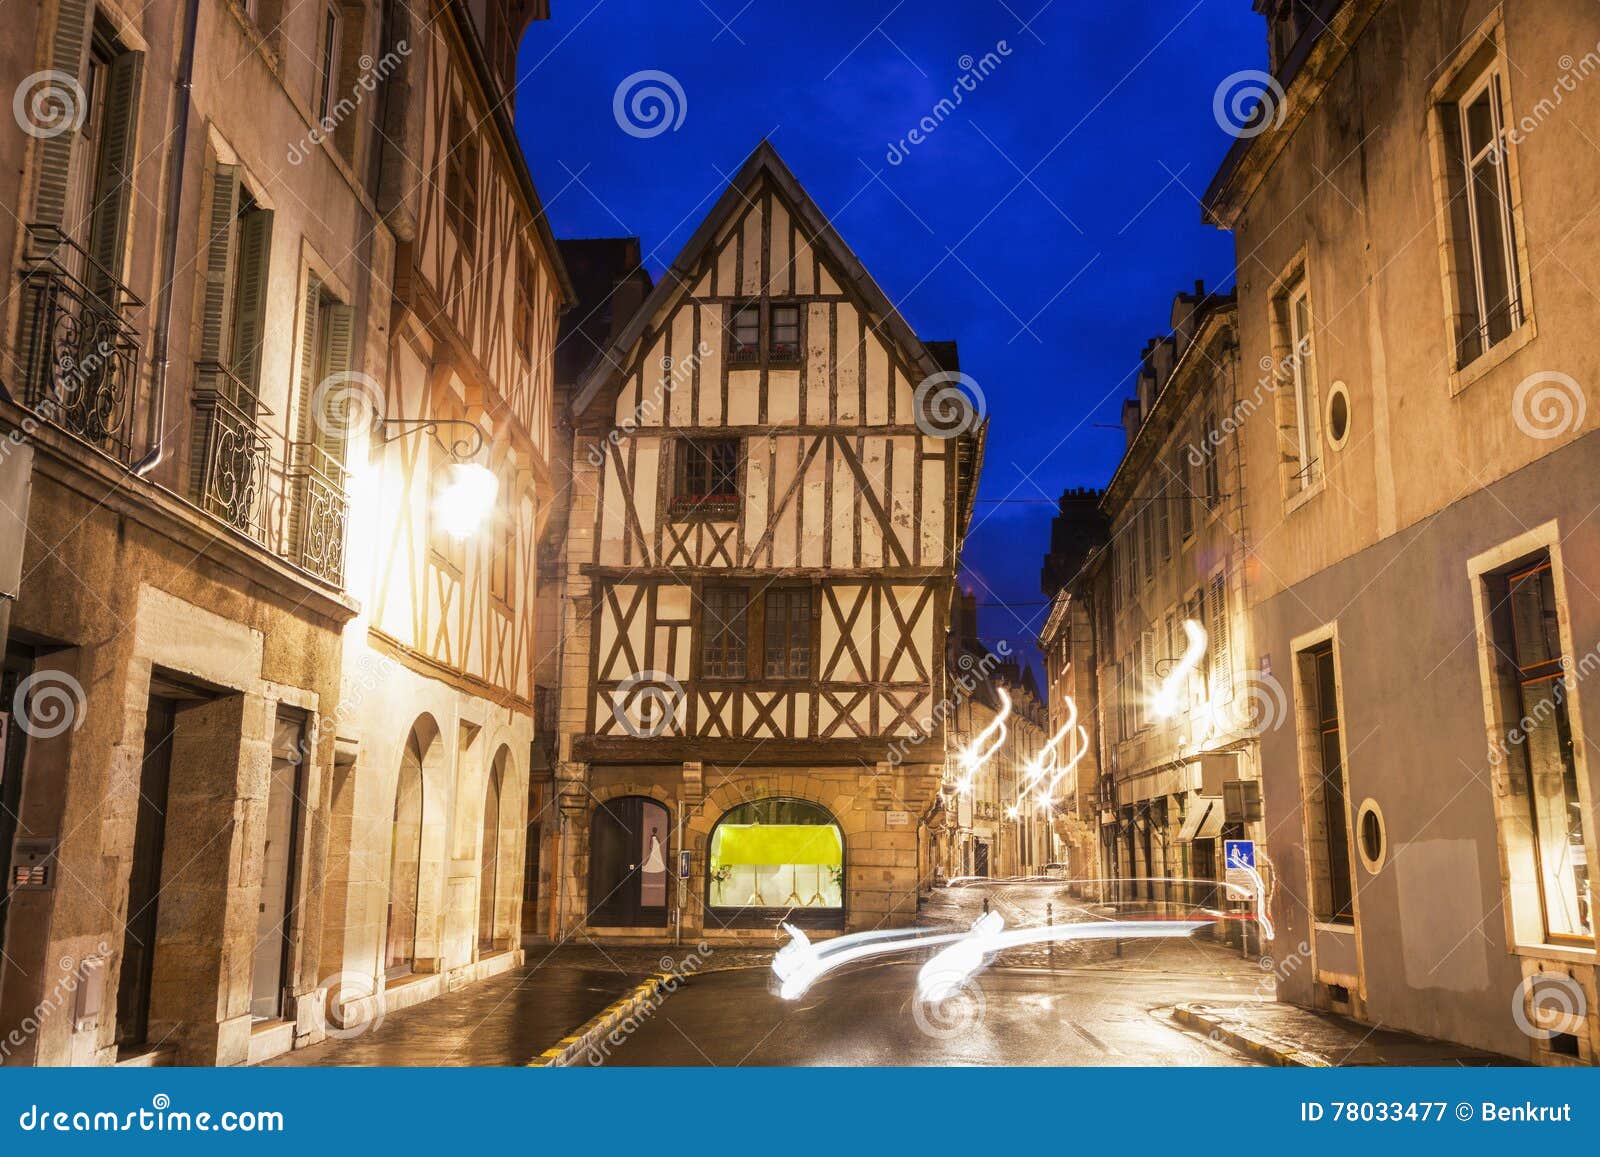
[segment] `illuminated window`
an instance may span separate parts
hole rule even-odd
[[[725,813],[712,833],[709,846],[709,904],[716,918],[726,924],[737,923],[742,916],[766,923],[782,917],[813,926],[842,927],[844,902],[843,833],[830,813],[816,804],[793,799],[769,799],[740,805]]]
[[[1342,760],[1342,729],[1333,644],[1329,640],[1299,654],[1299,689],[1311,712],[1307,718],[1313,733],[1303,736],[1312,803],[1306,812],[1313,867],[1313,908],[1316,920],[1332,923],[1353,923],[1353,875],[1350,857],[1347,779]]]
[[[1534,882],[1547,942],[1593,946],[1595,935],[1585,843],[1584,814],[1576,764],[1565,659],[1560,636],[1553,570],[1548,554],[1541,554],[1487,580],[1499,701],[1515,830],[1508,833],[1508,855],[1514,884]]]

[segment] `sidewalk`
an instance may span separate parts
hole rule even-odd
[[[346,1039],[330,1040],[267,1062],[276,1066],[511,1066],[528,1064],[552,1045],[632,991],[653,974],[676,969],[694,950],[693,945],[644,947],[590,944],[559,946],[529,945],[524,965],[505,974],[403,1010],[387,1013],[375,1024]],[[705,971],[770,962],[770,949],[718,948],[699,962],[685,961],[683,968]]]
[[[1523,1061],[1389,1029],[1365,1025],[1332,1013],[1324,1013],[1275,1002],[1266,1001],[1235,1005],[1191,1003],[1176,1006],[1173,1018],[1190,1028],[1233,1047],[1269,1065],[1307,1067],[1372,1066],[1473,1066],[1522,1065]]]

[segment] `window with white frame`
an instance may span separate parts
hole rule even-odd
[[[1521,328],[1524,318],[1513,194],[1505,78],[1499,60],[1492,60],[1468,74],[1455,99],[1442,103],[1439,110],[1447,163],[1446,184],[1455,294],[1454,327],[1456,368],[1463,368]]]
[[[1318,411],[1312,313],[1307,273],[1302,265],[1272,298],[1275,345],[1281,350],[1277,411],[1286,495],[1291,498],[1309,489],[1318,478],[1320,452],[1317,417]]]
[[[1585,812],[1570,706],[1569,666],[1562,641],[1554,571],[1549,551],[1541,551],[1484,577],[1494,701],[1499,719],[1495,750],[1506,776],[1507,804],[1502,820],[1512,892],[1513,916],[1519,927],[1549,943],[1589,948],[1595,943]],[[1537,907],[1537,926],[1528,910]]]

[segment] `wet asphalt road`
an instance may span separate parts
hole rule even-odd
[[[1237,1066],[1249,1061],[1168,1021],[1161,1010],[1181,1001],[1249,996],[1254,978],[1229,979],[1184,973],[1102,969],[1052,971],[999,967],[982,973],[973,993],[954,998],[934,1012],[920,1011],[915,994],[916,962],[876,964],[824,978],[799,1001],[784,1002],[770,992],[766,970],[746,969],[695,976],[600,1060],[626,1066],[1080,1065]]]

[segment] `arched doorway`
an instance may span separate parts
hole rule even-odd
[[[414,729],[408,738],[401,764],[396,791],[392,831],[391,862],[385,949],[385,971],[388,978],[409,975],[415,963],[422,852],[424,786],[422,743]]]
[[[509,751],[501,747],[490,768],[485,793],[480,864],[480,891],[478,943],[480,954],[492,952],[495,946],[496,912],[500,886],[500,846],[502,802]]]
[[[670,850],[670,816],[665,806],[644,797],[626,797],[597,804],[591,815],[589,861],[589,925],[612,927],[665,927],[668,922],[667,887]]]
[[[741,804],[725,812],[711,832],[707,882],[707,903],[711,920],[725,927],[767,927],[784,919],[804,928],[843,929],[845,921],[844,833],[829,810],[804,800],[777,798]]]

